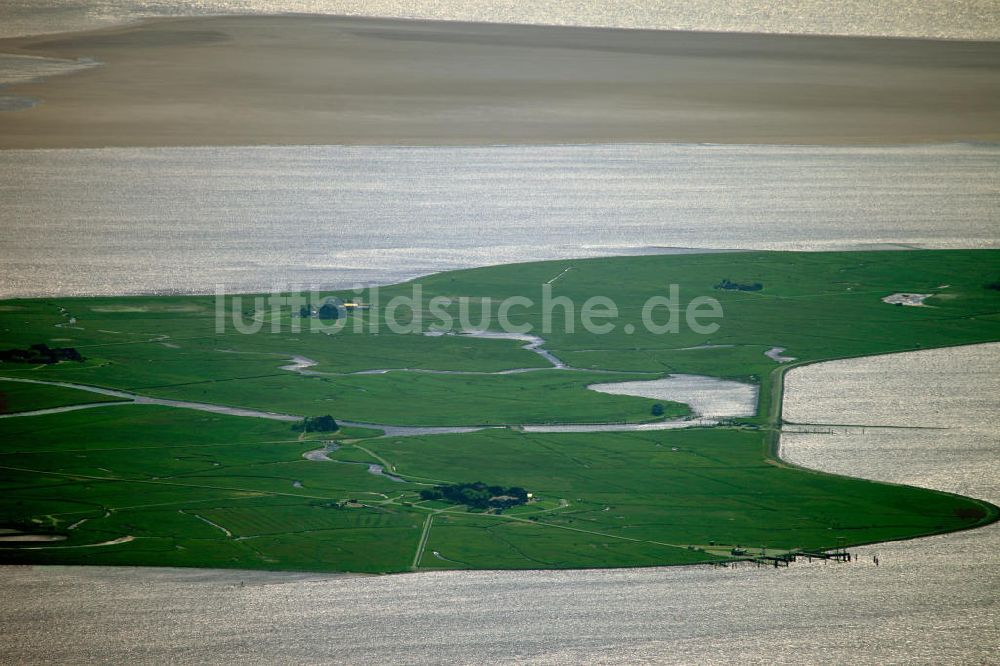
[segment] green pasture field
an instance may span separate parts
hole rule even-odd
[[[405,372],[375,375],[297,377],[289,373],[239,382],[208,382],[193,386],[169,387],[146,389],[144,393],[165,398],[190,400],[307,415],[336,414],[338,418],[373,423],[401,425],[484,425],[538,423],[646,422],[654,420],[650,410],[657,401],[625,396],[602,395],[584,388],[591,383],[635,380],[632,374],[599,374],[553,370],[513,375],[431,375]],[[664,416],[668,418],[687,415],[686,406],[674,403]],[[638,377],[652,379],[659,375],[651,374]]]
[[[1000,277],[1000,252],[964,250],[830,253],[755,252],[556,261],[458,271],[422,278],[417,332],[439,329],[441,312],[458,318],[460,298],[468,298],[476,322],[485,296],[495,304],[516,295],[536,301],[510,309],[513,323],[528,323],[568,369],[557,369],[517,341],[395,333],[384,319],[392,297],[413,295],[410,282],[360,295],[372,308],[353,312],[339,334],[315,333],[293,314],[256,308],[251,295],[242,297],[240,321],[265,323],[255,334],[216,330],[216,300],[206,295],[6,300],[0,312],[0,349],[40,343],[78,348],[87,361],[43,366],[0,364],[0,375],[114,388],[150,396],[387,425],[511,425],[473,433],[394,437],[349,427],[329,436],[301,435],[286,421],[220,415],[171,407],[129,405],[0,420],[0,528],[65,535],[65,542],[0,544],[0,562],[201,566],[320,571],[394,572],[446,568],[555,568],[662,565],[725,561],[734,546],[760,551],[816,550],[964,529],[997,519],[997,508],[979,501],[928,490],[874,483],[798,469],[776,459],[782,373],[789,367],[822,360],[1000,340],[1000,292],[983,287]],[[663,417],[652,416],[653,399],[595,393],[589,384],[659,378],[670,373],[702,374],[758,384],[761,394],[756,415],[712,427],[660,431],[544,434],[520,431],[518,424],[636,422],[688,416],[686,405],[666,402]],[[716,298],[724,311],[713,333],[694,332],[682,321],[677,332],[652,333],[642,325],[642,306],[650,296],[670,296],[672,284],[681,310],[699,296]],[[496,515],[420,498],[419,491],[437,484],[474,482],[527,488],[534,500]],[[107,397],[59,387],[0,382],[9,412],[99,401]],[[584,331],[578,309],[592,296],[608,296],[619,308],[610,333]],[[574,330],[552,329],[542,330],[546,282],[553,298],[566,297],[575,305]],[[896,292],[933,294],[923,307],[888,306],[880,298]],[[307,375],[281,369],[295,355],[315,360]],[[727,291],[714,288],[722,280],[765,286],[761,291]],[[775,346],[796,360],[782,365],[764,355]],[[325,447],[330,460],[306,459],[302,454]],[[453,304],[431,310],[425,300],[448,297]],[[396,308],[404,323],[415,318],[407,308]],[[653,319],[664,324],[668,308],[659,308]],[[368,471],[376,464],[398,480]],[[477,374],[435,374],[413,370],[457,371]]]

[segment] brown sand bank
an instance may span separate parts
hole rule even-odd
[[[105,66],[6,89],[2,93],[42,98],[44,103],[30,109],[0,113],[0,148],[268,144],[425,144],[658,142],[803,143],[886,143],[1000,139],[1000,42],[979,42],[639,31],[308,16],[171,19],[98,31],[0,40],[0,52],[97,59]]]

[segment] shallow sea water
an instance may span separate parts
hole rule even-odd
[[[0,151],[0,297],[43,295],[107,295],[159,292],[213,293],[219,283],[232,292],[265,291],[277,286],[348,288],[360,284],[384,284],[444,270],[510,262],[669,251],[673,248],[813,250],[909,247],[1000,247],[1000,146],[955,144],[934,146],[874,147],[627,145],[447,147],[262,147]]]

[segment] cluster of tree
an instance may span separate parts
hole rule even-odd
[[[293,425],[293,430],[300,432],[334,432],[339,430],[339,426],[333,417],[328,415],[317,417],[307,417]]]
[[[996,290],[1000,291],[1000,279],[986,284],[983,286],[987,289]]]
[[[656,417],[663,416],[664,412],[664,406],[660,403],[656,403],[652,405],[651,414]]]
[[[340,316],[340,308],[337,303],[327,302],[315,310],[319,319],[324,320],[337,320]],[[307,304],[300,308],[299,316],[302,318],[310,318],[314,310],[312,305]]]
[[[747,291],[759,291],[763,289],[763,284],[758,282],[747,284],[734,282],[728,279],[724,279],[713,288],[717,289]]]
[[[425,489],[420,492],[421,498],[425,500],[442,500],[471,507],[477,509],[496,509],[500,510],[514,506],[525,504],[528,500],[528,493],[524,488],[516,487],[489,486],[481,482],[437,486],[432,489]]]
[[[0,350],[0,361],[4,362],[34,364],[53,364],[63,361],[74,361],[81,362],[86,359],[74,348],[51,348],[44,344],[34,344],[25,349],[14,349]]]

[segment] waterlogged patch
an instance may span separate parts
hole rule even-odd
[[[139,306],[113,305],[107,306],[94,306],[89,309],[93,312],[106,313],[135,313],[148,312],[150,308]]]
[[[772,347],[772,348],[764,352],[765,356],[779,363],[783,363],[796,360],[796,357],[784,355],[785,349],[784,347]]]
[[[895,293],[880,299],[885,303],[893,305],[910,306],[927,306],[923,301],[934,294],[901,293]]]
[[[104,313],[134,313],[157,312],[176,313],[203,312],[205,308],[196,304],[173,304],[175,305],[152,306],[128,305],[107,305],[93,306],[89,309],[93,312]]]
[[[0,542],[49,542],[66,540],[67,537],[62,535],[37,534],[21,533],[8,534],[0,535]]]
[[[752,416],[756,412],[758,389],[757,385],[705,376],[673,374],[661,379],[597,384],[587,386],[591,390],[614,395],[625,395],[685,403],[691,408],[697,418],[720,419]]]
[[[101,63],[90,58],[78,58],[74,60],[24,55],[0,54],[0,85],[13,85],[42,82],[48,77],[71,73],[101,65]]]
[[[20,111],[30,109],[40,104],[42,100],[34,97],[10,95],[0,95],[0,112]]]

